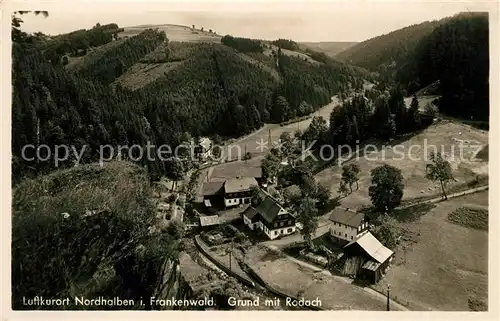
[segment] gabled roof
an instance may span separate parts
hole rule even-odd
[[[204,150],[209,150],[211,147],[211,140],[208,138],[204,137],[200,139],[199,144]]]
[[[330,220],[334,222],[340,223],[346,225],[357,228],[364,220],[364,213],[354,212],[344,209],[338,208],[333,210],[330,216]]]
[[[221,190],[224,184],[223,180],[219,182],[209,182],[203,183],[202,192],[203,195],[206,196],[210,196],[218,194]]]
[[[224,186],[225,193],[233,193],[237,192],[248,191],[253,186],[258,186],[258,183],[254,177],[244,177],[242,178],[237,178],[229,179],[225,181]]]
[[[279,204],[279,202],[269,195],[265,195],[267,196],[263,199],[265,200],[255,207],[255,210],[266,222],[271,223],[275,220],[281,210],[285,211],[283,207]]]
[[[366,232],[356,239],[347,244],[345,247],[348,247],[356,243],[369,255],[375,260],[379,263],[385,262],[389,257],[393,255],[393,251],[387,248],[376,239],[370,232]]]
[[[251,206],[250,206],[244,211],[243,211],[242,215],[246,216],[247,218],[251,220],[252,219],[257,215],[258,215],[258,211],[254,208]]]

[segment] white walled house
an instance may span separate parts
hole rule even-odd
[[[296,225],[295,227],[296,220],[295,216],[283,208],[276,199],[267,194],[266,195],[265,200],[256,206],[249,206],[242,214],[244,223],[252,230],[260,230],[271,240],[276,238],[294,233],[296,230]]]
[[[207,182],[203,183],[203,189],[202,191],[205,207],[219,207],[228,208],[243,205],[247,205],[251,203],[251,190],[252,186],[258,186],[258,183],[256,179],[252,177],[245,177],[241,178],[232,178],[224,181],[212,182]]]
[[[252,186],[258,187],[258,183],[255,178],[251,177],[244,177],[242,178],[235,178],[226,180],[224,184],[224,203],[225,207],[230,207],[242,205],[251,203],[251,190]]]
[[[332,224],[330,228],[330,234],[333,240],[337,241],[339,243],[347,243],[352,241],[356,239],[363,234],[368,230],[368,222],[366,222],[363,213],[354,212],[347,209],[342,209],[338,208],[333,211],[330,216],[330,221],[332,221]]]

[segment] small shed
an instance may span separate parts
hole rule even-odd
[[[202,228],[205,227],[216,226],[220,224],[219,217],[218,215],[213,215],[209,216],[201,216],[200,219],[200,225]]]
[[[359,258],[355,261],[357,266],[352,269],[359,278],[367,280],[373,283],[378,282],[382,277],[385,271],[392,259],[394,252],[389,249],[379,242],[370,232],[366,232],[358,238],[347,244],[344,248],[345,255],[349,258]]]

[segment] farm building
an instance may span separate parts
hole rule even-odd
[[[378,282],[384,274],[389,264],[392,260],[394,252],[387,248],[376,239],[370,232],[366,232],[356,239],[347,244],[344,248],[344,255],[346,258],[344,273],[346,274],[353,275],[361,279],[374,283]]]
[[[291,234],[296,231],[296,219],[294,215],[290,213],[281,206],[278,201],[268,194],[266,193],[264,200],[256,206],[250,206],[242,213],[243,221],[250,229],[263,231],[271,240],[282,236]]]
[[[212,155],[211,150],[212,152],[212,142],[209,138],[203,137],[201,138],[200,138],[199,142],[195,147],[194,151],[197,158],[203,161],[210,157]]]
[[[228,208],[251,203],[251,190],[252,186],[258,186],[258,183],[256,179],[252,177],[238,177],[219,182],[209,182],[203,184],[203,193],[204,203],[206,207],[221,207]]]
[[[363,213],[355,212],[348,209],[337,208],[332,211],[329,219],[334,223],[330,229],[330,234],[334,242],[344,245],[352,241],[357,238],[368,230],[368,222],[365,221],[365,217]]]

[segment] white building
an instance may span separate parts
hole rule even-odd
[[[252,230],[261,230],[269,239],[273,239],[294,233],[297,230],[295,225],[296,221],[295,216],[282,207],[276,199],[266,193],[266,197],[261,203],[256,206],[249,206],[242,214],[244,223]]]
[[[252,186],[258,187],[258,183],[255,178],[251,177],[243,177],[241,178],[234,178],[226,180],[224,184],[224,203],[225,207],[229,207],[238,206],[244,204],[250,204],[252,196],[251,191]]]
[[[368,230],[368,224],[365,220],[363,213],[356,212],[345,209],[338,208],[332,211],[330,216],[330,220],[333,224],[330,229],[330,234],[333,239],[340,243],[347,243],[352,241],[356,239],[363,234]]]

